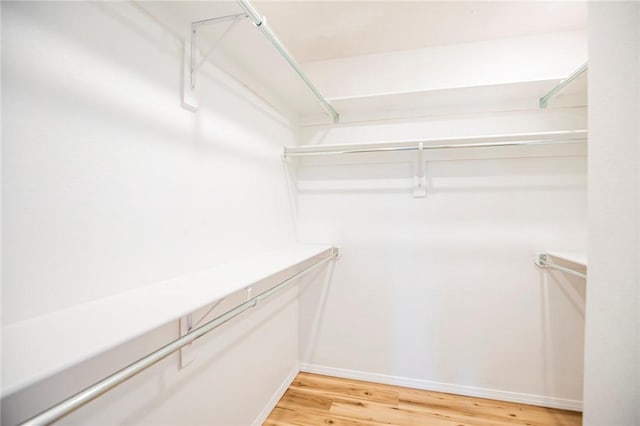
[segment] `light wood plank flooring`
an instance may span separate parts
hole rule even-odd
[[[572,426],[581,424],[581,413],[485,399],[392,386],[305,373],[300,373],[296,378],[263,425],[270,426],[298,426],[321,425],[346,426],[373,426],[386,425],[417,426],[421,425],[434,426],[491,426],[518,425],[545,426],[549,425]]]

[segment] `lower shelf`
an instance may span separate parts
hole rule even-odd
[[[293,275],[306,268],[309,261],[332,256],[335,252],[331,246],[317,246],[295,245],[165,281],[39,317],[8,325],[2,328],[3,357],[2,374],[2,396],[8,395],[150,331],[244,288],[259,284],[276,275],[288,274]]]

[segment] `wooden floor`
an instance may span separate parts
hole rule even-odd
[[[446,426],[469,425],[478,426],[531,425],[540,426],[553,425],[572,426],[581,424],[581,413],[456,395],[411,389],[397,386],[384,385],[305,373],[300,373],[296,378],[263,425],[270,426],[303,425],[364,426],[391,425],[416,426],[421,425]]]

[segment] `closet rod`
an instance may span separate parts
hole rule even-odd
[[[296,61],[266,23],[266,18],[260,15],[254,7],[250,4],[248,0],[237,0],[237,2],[247,14],[254,24],[279,52],[312,92],[325,110],[332,118],[334,123],[339,122],[339,114],[317,89],[313,83],[309,80]]]
[[[276,285],[215,318],[210,321],[140,359],[72,396],[22,423],[22,426],[48,425],[54,422],[91,401],[165,358],[185,346],[189,344],[261,302],[281,290],[287,287],[297,278],[325,263],[336,258],[339,254],[338,250],[334,248],[331,255],[318,261],[312,265],[281,281]]]
[[[421,144],[423,150],[440,149],[474,148],[558,144],[566,144],[586,141],[588,134],[586,130],[577,130],[575,131],[568,131],[522,134],[486,136],[465,138],[429,139],[363,144],[342,144],[312,145],[296,147],[284,147],[284,158],[290,157],[360,153],[418,150]]]
[[[572,82],[588,70],[588,63],[585,63],[581,66],[569,76],[564,80],[557,85],[539,100],[539,108],[546,108],[548,105],[548,101]]]

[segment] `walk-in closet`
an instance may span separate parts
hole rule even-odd
[[[0,4],[2,131],[1,425],[344,425],[554,425],[627,426],[640,425],[640,2],[533,1],[148,1],[4,1]]]

